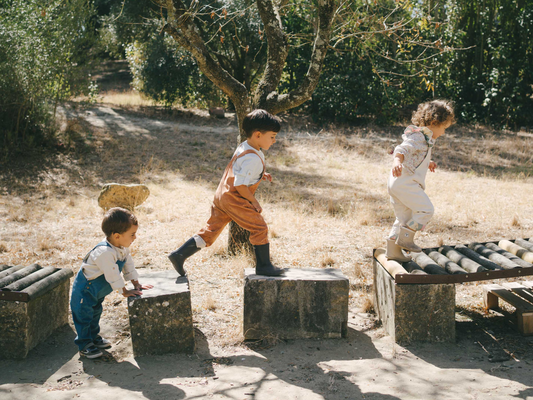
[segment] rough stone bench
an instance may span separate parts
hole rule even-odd
[[[192,318],[191,297],[187,277],[181,277],[174,271],[164,271],[153,273],[141,274],[139,280],[143,284],[152,284],[154,288],[143,292],[142,297],[128,297],[128,306],[132,343],[135,356],[163,354],[170,353],[193,353],[195,349],[194,331]]]
[[[398,343],[408,343],[412,341],[455,341],[455,283],[468,282],[516,277],[533,275],[533,239],[516,239],[481,243],[473,242],[466,245],[444,246],[437,248],[426,248],[420,253],[413,253],[413,261],[402,263],[386,259],[384,249],[375,249],[373,258],[374,294],[374,307],[387,333]]]
[[[533,335],[533,290],[533,282],[524,282],[521,284],[514,282],[502,283],[502,285],[494,284],[483,286],[484,300],[484,305],[487,310],[490,309],[504,311],[499,309],[499,297],[517,309],[513,315],[504,312],[512,321],[521,334],[526,335]]]
[[[245,269],[243,330],[245,339],[261,339],[271,335],[281,339],[326,338],[337,338],[346,337],[347,331],[349,280],[338,269],[285,269],[285,276],[269,277],[255,274],[255,269]]]
[[[48,338],[54,330],[68,323],[70,279],[73,274],[72,270],[67,268],[42,267],[36,264],[25,267],[0,265],[0,359],[20,359],[25,358],[31,349]]]

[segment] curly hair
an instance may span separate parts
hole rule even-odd
[[[412,118],[411,120],[414,125],[419,126],[424,126],[428,127],[435,124],[443,124],[449,122],[452,124],[455,123],[455,116],[452,102],[445,100],[434,100],[428,102],[422,103],[419,105],[417,110],[413,112]]]

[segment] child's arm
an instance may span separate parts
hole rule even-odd
[[[404,155],[400,153],[395,153],[394,158],[392,169],[392,173],[393,177],[398,177],[402,175],[403,164],[402,166],[402,164],[404,160]]]
[[[235,188],[240,195],[251,203],[258,212],[261,213],[262,209],[258,202],[254,196],[246,185],[240,185],[235,187]]]
[[[430,167],[428,167],[431,172],[435,172],[436,168],[437,168],[437,164],[433,161],[430,161],[429,166]]]
[[[267,181],[272,182],[272,175],[268,173],[265,172],[263,175],[262,180],[269,180]]]

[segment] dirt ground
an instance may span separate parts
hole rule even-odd
[[[242,340],[242,271],[252,263],[247,256],[229,257],[224,250],[227,243],[224,233],[214,246],[195,255],[185,264],[190,280],[197,349],[196,354],[133,357],[126,302],[116,291],[105,300],[101,333],[115,344],[100,360],[81,359],[75,350],[73,324],[63,327],[21,361],[3,360],[0,364],[0,399],[130,398],[135,399],[436,399],[533,399],[533,337],[520,336],[499,313],[485,313],[482,304],[482,283],[456,284],[456,341],[452,343],[413,343],[402,347],[391,341],[372,312],[371,249],[380,246],[393,220],[384,183],[390,162],[388,153],[399,140],[402,127],[319,127],[303,116],[285,116],[280,139],[266,155],[268,168],[276,182],[260,187],[259,198],[269,225],[274,262],[284,268],[339,268],[350,280],[348,337],[335,340],[265,340],[254,344]],[[56,266],[78,270],[82,256],[102,237],[99,226],[102,214],[96,203],[100,187],[107,182],[146,183],[152,192],[147,202],[135,210],[140,222],[139,237],[131,249],[137,268],[143,273],[171,268],[165,256],[196,232],[208,217],[209,205],[221,173],[237,142],[234,119],[212,119],[202,110],[164,110],[152,106],[72,103],[63,109],[63,134],[56,148],[0,166],[0,264]],[[438,174],[428,176],[428,191],[437,211],[430,227],[418,239],[423,247],[509,238],[533,236],[533,209],[529,195],[533,187],[530,137],[495,133],[484,128],[453,128],[437,146]]]

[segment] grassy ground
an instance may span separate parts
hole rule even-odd
[[[166,256],[201,228],[209,216],[210,203],[223,170],[236,146],[237,129],[233,118],[211,119],[204,110],[167,110],[130,100],[137,97],[126,90],[105,93],[100,104],[71,103],[64,110],[62,142],[57,151],[25,158],[0,168],[0,264],[32,264],[72,268],[77,271],[83,257],[102,237],[100,224],[103,213],[96,203],[101,185],[111,182],[147,184],[152,194],[136,211],[140,223],[138,239],[132,246],[133,258],[141,272],[171,268]],[[351,279],[350,310],[371,311],[371,256],[373,248],[381,247],[394,219],[386,191],[386,180],[391,162],[390,152],[400,141],[402,126],[381,127],[317,126],[304,117],[287,115],[277,143],[266,153],[267,169],[274,177],[273,184],[263,183],[257,193],[270,229],[273,260],[281,267],[338,267]],[[433,152],[440,169],[434,174],[428,173],[427,191],[437,211],[427,230],[419,235],[418,241],[423,247],[530,236],[533,228],[533,208],[529,196],[533,188],[532,141],[528,136],[471,127],[453,127],[438,141]],[[246,256],[231,257],[226,254],[227,239],[224,233],[213,246],[198,253],[186,263],[190,280],[195,324],[216,346],[236,345],[242,341],[242,280],[244,268],[253,264]],[[481,315],[482,301],[480,283],[457,285],[459,309]],[[103,318],[114,318],[123,332],[127,332],[127,311],[120,295],[113,293],[107,302]]]

